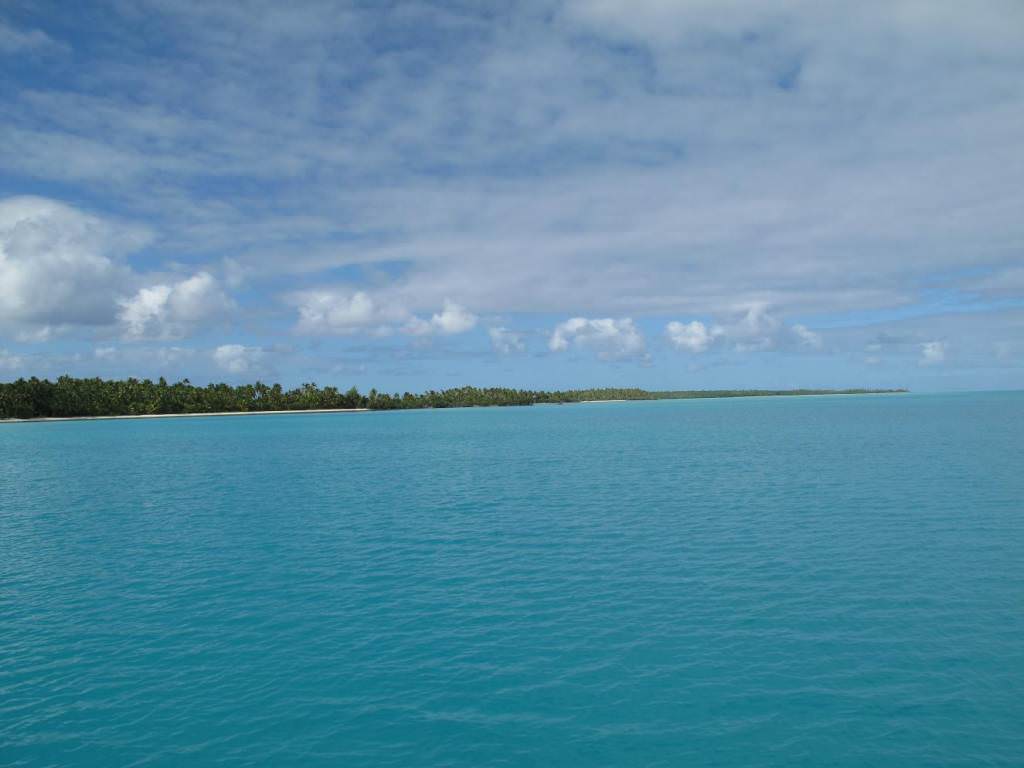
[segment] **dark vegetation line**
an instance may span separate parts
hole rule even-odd
[[[343,392],[334,387],[321,388],[311,382],[290,390],[260,382],[250,385],[232,386],[224,383],[194,386],[187,379],[170,385],[162,378],[156,382],[131,378],[124,380],[80,379],[62,375],[56,382],[34,378],[0,384],[0,418],[28,418],[236,412],[354,408],[385,410],[485,406],[517,406],[609,400],[643,400],[906,392],[905,389],[705,390],[648,391],[637,388],[602,388],[560,391],[537,391],[502,388],[463,387],[417,394],[379,393],[374,389],[364,396],[355,387]]]
[[[249,385],[232,386],[224,383],[196,386],[185,380],[171,384],[161,378],[156,382],[131,378],[123,380],[82,379],[62,376],[54,382],[33,378],[0,384],[0,419],[93,416],[102,416],[354,408],[381,410],[489,406],[521,406],[545,403],[567,403],[598,400],[644,400],[785,395],[849,394],[907,391],[858,389],[836,390],[745,390],[647,391],[636,388],[603,388],[545,392],[503,388],[463,387],[417,394],[380,393],[373,389],[365,395],[352,388],[344,392],[336,388],[307,384],[285,391],[279,384],[269,385],[259,382]]]

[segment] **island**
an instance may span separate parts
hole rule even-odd
[[[129,416],[185,415],[306,411],[387,410],[495,406],[523,406],[593,402],[707,398],[903,393],[904,389],[691,390],[649,391],[638,388],[601,388],[552,391],[539,391],[497,387],[482,388],[469,386],[419,393],[382,393],[374,389],[363,395],[354,387],[344,391],[332,386],[320,387],[310,382],[286,391],[280,384],[257,383],[241,385],[214,382],[205,386],[194,385],[187,379],[173,383],[143,379],[110,380],[62,376],[55,381],[33,377],[0,384],[0,419],[93,418]]]

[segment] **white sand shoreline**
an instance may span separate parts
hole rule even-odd
[[[219,412],[155,414],[96,416],[60,417],[44,417],[24,419],[0,419],[0,424],[9,423],[29,423],[106,420],[146,419],[216,417],[227,416],[240,416],[300,414],[348,413],[369,412],[369,408],[342,408],[338,409],[306,409],[284,410]]]

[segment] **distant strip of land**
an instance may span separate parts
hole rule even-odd
[[[900,393],[906,389],[695,390],[649,391],[637,388],[605,388],[553,391],[466,387],[419,393],[381,393],[374,389],[363,395],[354,387],[346,391],[309,384],[287,390],[276,384],[257,383],[237,386],[222,383],[196,387],[186,379],[175,383],[145,379],[109,380],[63,376],[54,381],[34,377],[0,384],[0,420],[35,420],[86,419],[263,414],[297,412],[338,412],[490,406],[520,406],[608,401]]]
[[[355,413],[366,413],[371,410],[367,408],[319,408],[315,409],[270,410],[260,411],[236,411],[146,414],[48,417],[12,418],[5,418],[0,420],[6,422],[53,422],[76,421],[143,419],[162,419],[247,416],[293,414]]]

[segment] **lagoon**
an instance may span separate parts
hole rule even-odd
[[[616,765],[1020,765],[1024,740],[1024,392],[591,403],[572,407],[492,408],[226,418],[0,424],[0,765]]]

